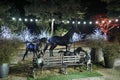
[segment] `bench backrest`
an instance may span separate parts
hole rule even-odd
[[[46,57],[48,58],[44,58],[44,64],[61,64],[62,63],[61,58],[62,57]]]
[[[69,63],[75,63],[80,61],[80,57],[76,56],[63,56],[61,57],[50,57],[44,58],[44,64],[49,64],[47,65],[52,64],[56,64]]]

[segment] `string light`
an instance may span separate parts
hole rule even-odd
[[[97,24],[98,24],[98,21],[94,22]]]
[[[110,23],[113,21],[109,20],[109,24]]]
[[[38,20],[39,19],[35,19],[36,23]]]
[[[102,23],[105,23],[105,21],[102,21]]]
[[[25,18],[25,20],[24,18],[25,22],[29,20]]]
[[[67,23],[70,23],[70,21],[67,21]]]
[[[120,20],[116,19],[115,18],[115,22],[118,22]]]
[[[86,21],[84,21],[83,24],[86,24]]]
[[[12,20],[16,20],[16,18],[14,17],[12,17]]]
[[[90,21],[89,24],[92,24],[92,21]]]
[[[33,22],[33,19],[30,19],[31,22]]]
[[[78,21],[78,24],[80,24],[80,21]]]
[[[17,20],[22,21],[22,19],[20,18]]]
[[[36,21],[37,23],[38,19],[34,19],[30,18],[32,19],[23,18],[24,21],[28,21],[29,20],[31,22]],[[22,21],[22,18],[18,18],[18,19],[14,17],[12,17],[13,22],[14,21],[19,20],[17,21]],[[65,23],[69,24],[71,22],[69,20],[65,21],[65,20],[60,21],[63,23]],[[120,20],[118,19],[114,19],[114,22],[118,22]],[[55,21],[54,17],[53,19],[49,19],[49,21]],[[81,24],[81,21],[77,21],[77,22],[77,24]],[[87,24],[86,20],[85,22],[84,20],[82,24]],[[93,22],[91,21],[87,22],[90,24],[93,24]],[[95,21],[95,24],[98,24],[99,22],[100,21]],[[103,21],[100,22],[104,24],[105,22],[107,22],[103,20]],[[75,24],[76,22],[74,21],[72,21],[72,24]],[[113,21],[111,20],[107,21],[110,23]],[[39,19],[39,21],[40,21],[40,20]]]
[[[72,24],[75,24],[75,21],[73,21]]]

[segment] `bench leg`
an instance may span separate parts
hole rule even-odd
[[[87,70],[90,71],[88,70],[92,71],[92,63],[88,64],[86,64]]]
[[[61,67],[59,72],[66,75],[67,73],[67,71],[65,67]]]
[[[43,72],[43,66],[41,66],[40,70],[41,68],[41,75]]]
[[[34,67],[32,73],[33,71],[33,77],[35,80],[36,76],[35,70],[36,70]]]

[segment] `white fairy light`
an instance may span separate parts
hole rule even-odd
[[[97,24],[98,24],[98,21],[94,22]]]
[[[83,24],[86,24],[86,21],[84,21]]]
[[[80,21],[78,21],[78,24],[80,24]]]
[[[26,18],[23,20],[28,21],[28,19]]]
[[[115,22],[118,22],[120,20],[116,19],[115,18]]]
[[[75,24],[75,21],[73,21],[72,24]]]
[[[25,22],[29,20],[31,22],[36,21],[37,23],[38,19],[32,19],[34,18],[28,19],[29,18],[25,18],[23,19]],[[14,21],[19,20],[17,21],[22,21],[22,19],[23,18],[18,18],[12,17],[13,22]],[[90,23],[90,25],[94,23],[97,24],[100,22],[98,21],[92,22],[94,21],[88,21],[89,25]],[[69,24],[71,22],[68,20],[63,20],[60,22]],[[77,22],[77,23],[75,21],[72,21],[72,24],[76,24],[74,23],[79,24],[81,24],[82,22],[78,21]],[[50,21],[55,21],[55,19],[53,18],[51,19],[48,20]],[[120,19],[115,19],[114,22],[118,22],[119,20]],[[101,22],[102,24],[106,23],[103,19]],[[87,23],[86,21],[83,21],[83,25],[84,24],[88,24]],[[111,23],[113,21],[109,19],[108,22]]]
[[[22,19],[20,18],[17,20],[22,21]]]
[[[90,21],[89,24],[92,24],[92,21]]]
[[[70,21],[67,21],[67,23],[70,23]]]
[[[12,20],[16,20],[16,18],[14,17],[12,17]]]
[[[102,23],[105,23],[105,21],[102,21]]]
[[[109,20],[109,24],[110,23],[113,21]]]
[[[39,19],[35,19],[36,23],[38,20]]]
[[[30,19],[31,22],[33,22],[33,19]]]

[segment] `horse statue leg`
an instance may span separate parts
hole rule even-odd
[[[49,43],[46,43],[44,49],[43,50],[43,54],[45,54],[45,52],[47,49],[49,45]]]
[[[28,50],[27,49],[24,55],[22,60],[24,61],[26,55],[28,54]]]
[[[53,53],[53,49],[58,45],[54,44],[56,45],[51,45],[50,50],[49,48],[50,56],[54,56]]]
[[[67,44],[66,47],[66,52],[69,51],[70,51],[71,44]]]

